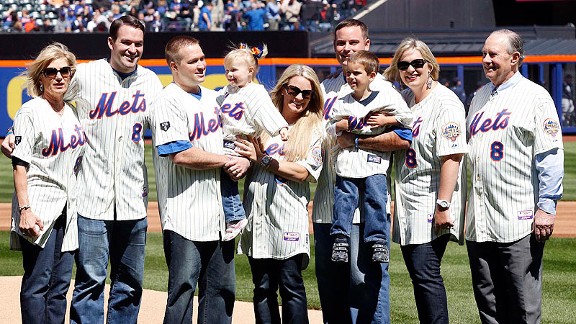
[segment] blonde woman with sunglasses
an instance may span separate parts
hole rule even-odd
[[[438,82],[439,65],[427,45],[421,41],[409,37],[400,43],[389,67],[384,74],[388,80],[400,81],[408,88],[401,93],[415,116],[412,126],[413,139],[409,149],[395,153],[394,160],[396,174],[395,185],[395,202],[393,228],[393,241],[400,244],[404,259],[412,280],[420,323],[448,323],[448,314],[446,293],[439,267],[449,239],[463,244],[465,186],[462,176],[462,157],[467,151],[465,131],[465,116],[463,104],[451,90]]]
[[[44,48],[23,74],[26,78],[28,94],[34,97],[20,108],[15,117],[13,130],[16,144],[12,156],[15,193],[12,205],[11,248],[22,250],[24,274],[22,281],[20,296],[22,323],[64,323],[67,306],[66,297],[70,282],[74,257],[73,253],[78,247],[75,196],[75,188],[76,176],[86,142],[84,134],[74,110],[63,99],[75,70],[76,58],[65,46],[59,43],[54,43]]]

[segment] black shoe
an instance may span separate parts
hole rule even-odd
[[[346,238],[336,238],[334,243],[333,245],[331,259],[334,262],[342,262],[347,263],[349,258],[349,254],[348,249],[349,249],[349,245]]]
[[[372,247],[373,250],[372,259],[373,262],[384,263],[388,263],[389,261],[389,251],[388,247],[384,244],[379,243],[375,243]]]

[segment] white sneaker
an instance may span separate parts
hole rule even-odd
[[[241,233],[241,232],[247,224],[248,220],[245,218],[243,219],[238,221],[234,223],[227,223],[226,233],[225,234],[222,239],[222,241],[228,241],[232,240]]]

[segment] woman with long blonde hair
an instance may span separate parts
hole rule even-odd
[[[310,253],[308,215],[307,208],[310,198],[309,182],[316,182],[322,167],[321,144],[323,134],[322,121],[323,98],[318,79],[314,71],[310,67],[302,65],[291,65],[284,72],[271,93],[272,100],[289,125],[289,138],[284,143],[279,135],[272,137],[264,133],[257,139],[250,142],[246,140],[237,141],[237,151],[257,163],[246,179],[244,204],[248,218],[248,223],[241,237],[241,249],[249,257],[254,285],[254,308],[257,323],[307,323],[307,300],[301,271],[307,267]],[[282,320],[281,322],[277,297],[278,288],[282,299]]]

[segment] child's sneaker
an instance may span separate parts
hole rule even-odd
[[[228,241],[232,240],[237,236],[238,236],[243,229],[247,225],[248,221],[246,218],[240,220],[231,222],[227,224],[226,232],[222,239],[222,241]]]
[[[373,250],[372,259],[373,262],[384,263],[388,263],[389,261],[389,250],[386,244],[380,243],[374,243],[372,247]]]
[[[349,258],[349,250],[348,252],[349,245],[347,239],[348,238],[336,238],[334,243],[333,245],[331,259],[334,262],[343,262],[347,263]]]

